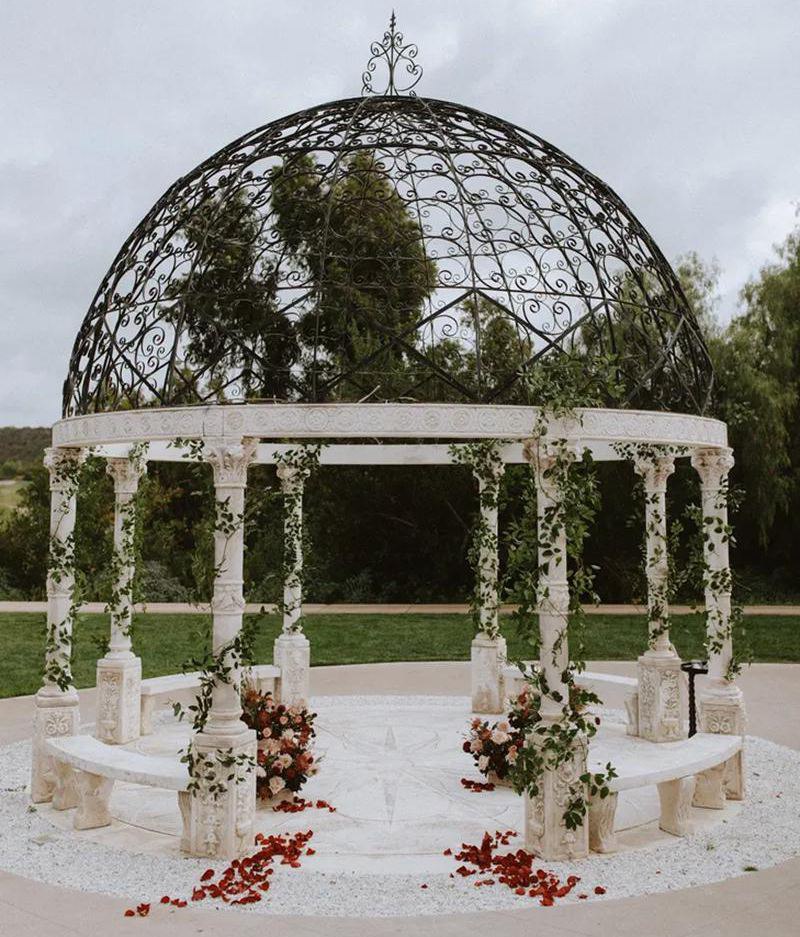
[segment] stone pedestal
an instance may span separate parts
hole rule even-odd
[[[97,711],[95,736],[102,741],[112,744],[124,744],[138,738],[140,734],[141,659],[132,655],[119,659],[107,657],[97,661]]]
[[[307,704],[310,693],[310,644],[303,632],[286,632],[278,636],[274,641],[273,662],[281,671],[279,682],[280,689],[278,695],[280,702],[286,705]]]
[[[181,841],[182,849],[194,856],[230,860],[249,853],[253,845],[256,792],[255,767],[247,765],[231,766],[232,760],[243,755],[256,762],[256,739],[254,731],[246,730],[234,737],[218,737],[200,732],[191,743],[197,770],[198,788],[179,798],[184,822],[184,834]]]
[[[744,736],[746,725],[746,712],[741,691],[733,685],[727,684],[717,688],[713,687],[704,690],[699,699],[699,730],[703,732]],[[744,752],[740,751],[726,763],[723,778],[723,786],[727,799],[743,801],[745,794]]]
[[[484,714],[496,714],[504,711],[505,695],[503,672],[507,659],[506,639],[500,635],[494,638],[479,633],[473,640],[471,646],[471,695],[473,712]]]
[[[582,858],[588,855],[589,845],[588,788],[579,778],[587,772],[587,742],[584,736],[575,739],[572,758],[555,769],[546,768],[539,782],[539,790],[535,797],[524,794],[525,820],[525,849],[546,860],[558,860]],[[563,815],[570,801],[577,794],[581,795],[588,809],[582,823],[575,830],[567,828]],[[543,738],[533,733],[527,743],[541,749]]]
[[[683,675],[681,669],[681,659],[674,654],[661,654],[649,652],[638,658],[638,733],[642,738],[655,742],[674,741],[684,737],[682,713],[682,693]]]
[[[47,754],[45,746],[48,739],[78,734],[80,723],[79,701],[77,691],[73,688],[63,692],[54,687],[48,686],[39,691],[35,699],[34,727],[32,745],[31,798],[33,804],[51,801],[56,784],[51,756]]]

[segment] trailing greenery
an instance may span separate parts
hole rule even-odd
[[[484,440],[474,443],[451,445],[449,451],[453,463],[468,466],[478,483],[479,497],[478,509],[474,519],[467,558],[474,577],[474,585],[470,595],[470,610],[476,629],[483,632],[490,638],[496,638],[499,633],[498,611],[500,602],[501,587],[499,581],[498,536],[487,520],[487,512],[498,512],[501,480],[504,469],[504,464],[499,451],[499,443],[495,440]]]
[[[289,475],[282,483],[284,526],[283,565],[283,587],[280,593],[279,604],[287,630],[291,632],[302,631],[302,593],[307,574],[307,568],[304,558],[308,551],[309,537],[302,521],[302,510],[305,482],[318,467],[322,448],[321,444],[308,444],[289,449],[276,457],[279,478],[282,470]]]

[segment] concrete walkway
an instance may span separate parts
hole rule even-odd
[[[469,612],[468,604],[323,604],[305,603],[303,609],[305,614],[369,615],[384,614],[465,614]],[[209,614],[211,607],[207,604],[167,603],[138,603],[134,608],[141,613],[168,614]],[[646,606],[631,604],[602,604],[585,606],[586,613],[605,615],[646,615]],[[751,616],[800,616],[800,605],[752,605],[744,607],[744,614]],[[0,601],[0,613],[46,612],[47,602],[28,602]],[[245,607],[246,613],[257,613],[263,610],[273,614],[277,608],[271,604],[248,603]],[[81,611],[89,613],[104,613],[105,603],[95,602],[81,605]],[[674,605],[670,607],[671,614],[688,614],[699,610],[687,605]],[[502,605],[501,613],[511,613],[516,606]]]
[[[0,873],[0,937],[48,937],[52,935],[122,935],[146,933],[158,937],[184,937],[201,934],[271,937],[453,937],[485,932],[497,937],[714,937],[796,936],[800,919],[800,858],[775,868],[734,878],[718,884],[632,899],[598,901],[567,906],[451,916],[361,919],[268,917],[188,908],[170,912],[155,904],[147,921],[121,917],[127,902],[107,896],[79,893],[35,882],[7,873]],[[312,691],[318,694],[352,693],[357,694],[463,694],[468,683],[468,664],[461,662],[380,664],[316,668],[312,671]],[[749,732],[800,749],[800,664],[759,664],[749,669],[740,680],[748,702]],[[0,701],[0,744],[29,736],[32,700],[27,697]],[[631,675],[635,665],[628,663],[590,662],[591,669]],[[84,720],[93,718],[94,690],[80,692]],[[608,705],[620,703],[609,695]]]

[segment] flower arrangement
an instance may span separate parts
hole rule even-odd
[[[316,761],[309,748],[315,735],[314,724],[317,715],[300,706],[286,706],[275,701],[271,693],[262,693],[250,686],[245,686],[242,693],[243,721],[257,732],[257,794],[261,800],[273,800],[296,794],[316,771]]]
[[[468,736],[463,745],[464,752],[471,754],[479,771],[494,782],[506,783],[511,768],[516,762],[519,751],[524,743],[526,735],[535,724],[540,721],[538,696],[527,685],[511,703],[508,719],[491,724],[478,718],[473,719]]]

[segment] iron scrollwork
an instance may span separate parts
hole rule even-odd
[[[587,358],[613,356],[627,406],[705,412],[713,377],[707,348],[675,274],[648,233],[618,195],[585,168],[540,137],[493,116],[458,104],[397,93],[398,67],[417,80],[415,57],[392,21],[383,41],[372,49],[390,64],[387,92],[323,104],[267,124],[235,140],[171,186],[126,240],[94,297],[74,345],[63,397],[63,415],[141,407],[243,400],[301,401],[398,401],[528,403],[525,375],[547,357],[575,350]],[[369,91],[374,70],[368,66],[363,82]]]

